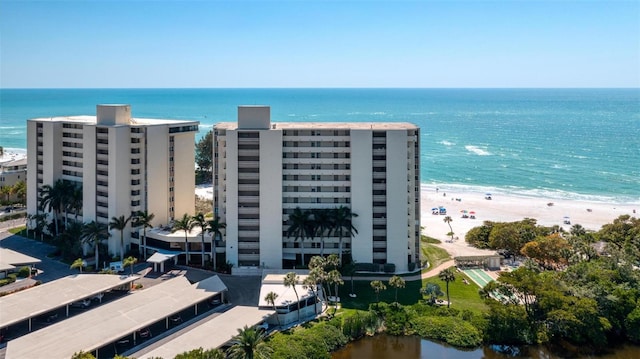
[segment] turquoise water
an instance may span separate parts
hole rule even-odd
[[[640,89],[79,89],[27,90],[0,89],[0,146],[7,148],[26,148],[26,120],[30,118],[68,115],[95,114],[95,105],[101,103],[131,103],[134,117],[143,117],[197,120],[201,122],[200,137],[218,121],[235,121],[238,105],[262,104],[271,106],[272,121],[337,122],[411,122],[421,127],[422,183],[453,189],[498,192],[534,196],[627,203],[640,203]]]

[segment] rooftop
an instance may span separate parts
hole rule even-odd
[[[97,116],[85,115],[79,115],[77,116],[63,116],[31,119],[28,121],[51,122],[67,122],[65,123],[73,122],[85,125],[95,125],[97,122]],[[154,125],[189,124],[198,124],[199,121],[164,119],[135,118],[134,118],[131,118],[129,125],[150,126]]]
[[[402,130],[417,129],[418,127],[413,124],[405,122],[322,122],[271,122],[271,130],[305,129],[360,129],[364,130],[368,129],[381,130]],[[215,125],[215,128],[219,129],[236,130],[238,126],[237,122],[221,122]]]
[[[8,326],[53,310],[82,299],[91,297],[100,293],[133,281],[140,277],[134,276],[126,276],[102,274],[79,274],[66,277],[5,296],[0,298],[0,328]]]

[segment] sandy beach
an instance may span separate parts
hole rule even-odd
[[[627,214],[638,217],[632,212],[640,210],[640,206],[569,200],[508,196],[497,193],[491,193],[491,200],[485,199],[485,193],[465,192],[447,192],[444,197],[442,190],[436,191],[436,187],[423,185],[421,189],[422,196],[421,209],[421,221],[423,228],[423,234],[443,241],[442,246],[453,256],[479,254],[485,252],[467,246],[464,240],[466,234],[471,228],[482,225],[484,221],[510,222],[530,218],[536,219],[538,224],[547,226],[560,225],[566,230],[570,229],[573,224],[579,224],[590,230],[599,230],[603,225],[611,222],[620,215]],[[443,221],[445,215],[432,215],[432,208],[444,206],[452,219],[451,226],[458,240],[448,242],[449,225]],[[469,212],[475,212],[475,219],[461,217],[465,210]],[[568,217],[571,224],[564,224],[564,217]]]

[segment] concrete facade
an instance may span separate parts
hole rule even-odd
[[[195,201],[194,152],[195,134],[198,130],[198,121],[188,121],[132,118],[130,105],[97,105],[97,116],[81,116],[42,118],[27,120],[27,134],[28,172],[33,174],[27,180],[27,208],[29,215],[41,212],[39,194],[44,184],[52,185],[60,179],[82,186],[82,211],[78,220],[86,223],[93,220],[108,224],[112,217],[127,216],[141,210],[156,214],[152,225],[164,225],[185,213],[193,215]],[[120,234],[113,230],[108,242],[109,252],[116,255],[120,249]],[[130,223],[124,233],[125,250],[129,248],[135,231]]]
[[[411,263],[419,262],[420,202],[419,128],[410,123],[271,123],[269,106],[239,106],[237,122],[218,123],[214,128],[214,211],[226,225],[226,258],[237,267],[251,266],[270,268],[281,268],[299,264],[303,250],[306,263],[311,255],[340,253],[338,234],[299,241],[287,237],[289,215],[299,206],[302,210],[327,209],[347,207],[358,216],[351,221],[358,232],[353,238],[343,238],[343,250],[351,252],[354,260],[361,263],[394,263],[397,271],[406,271]]]

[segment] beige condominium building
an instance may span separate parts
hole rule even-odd
[[[218,123],[214,128],[214,211],[226,225],[226,259],[238,267],[290,268],[299,263],[303,252],[306,264],[311,255],[339,253],[339,236],[335,233],[301,241],[288,235],[289,217],[298,206],[301,210],[331,209],[346,206],[358,217],[353,217],[352,224],[357,231],[353,238],[345,237],[343,247],[359,263],[395,264],[397,271],[406,271],[419,262],[420,204],[419,127],[409,123],[271,123],[269,106],[239,106],[238,111],[238,122]]]
[[[79,220],[86,223],[93,220],[108,224],[112,217],[127,216],[138,211],[147,211],[155,215],[153,225],[165,225],[175,218],[185,214],[193,214],[195,197],[194,158],[194,142],[199,123],[195,121],[132,118],[130,105],[97,105],[97,116],[74,116],[31,119],[27,121],[28,187],[27,203],[28,213],[34,214],[40,211],[39,194],[44,185],[52,185],[59,179],[82,185],[82,207]],[[116,255],[120,249],[120,234],[113,230],[108,242],[109,252]],[[129,248],[134,230],[130,223],[124,233],[125,250]],[[74,218],[76,214],[68,213],[69,218]]]

